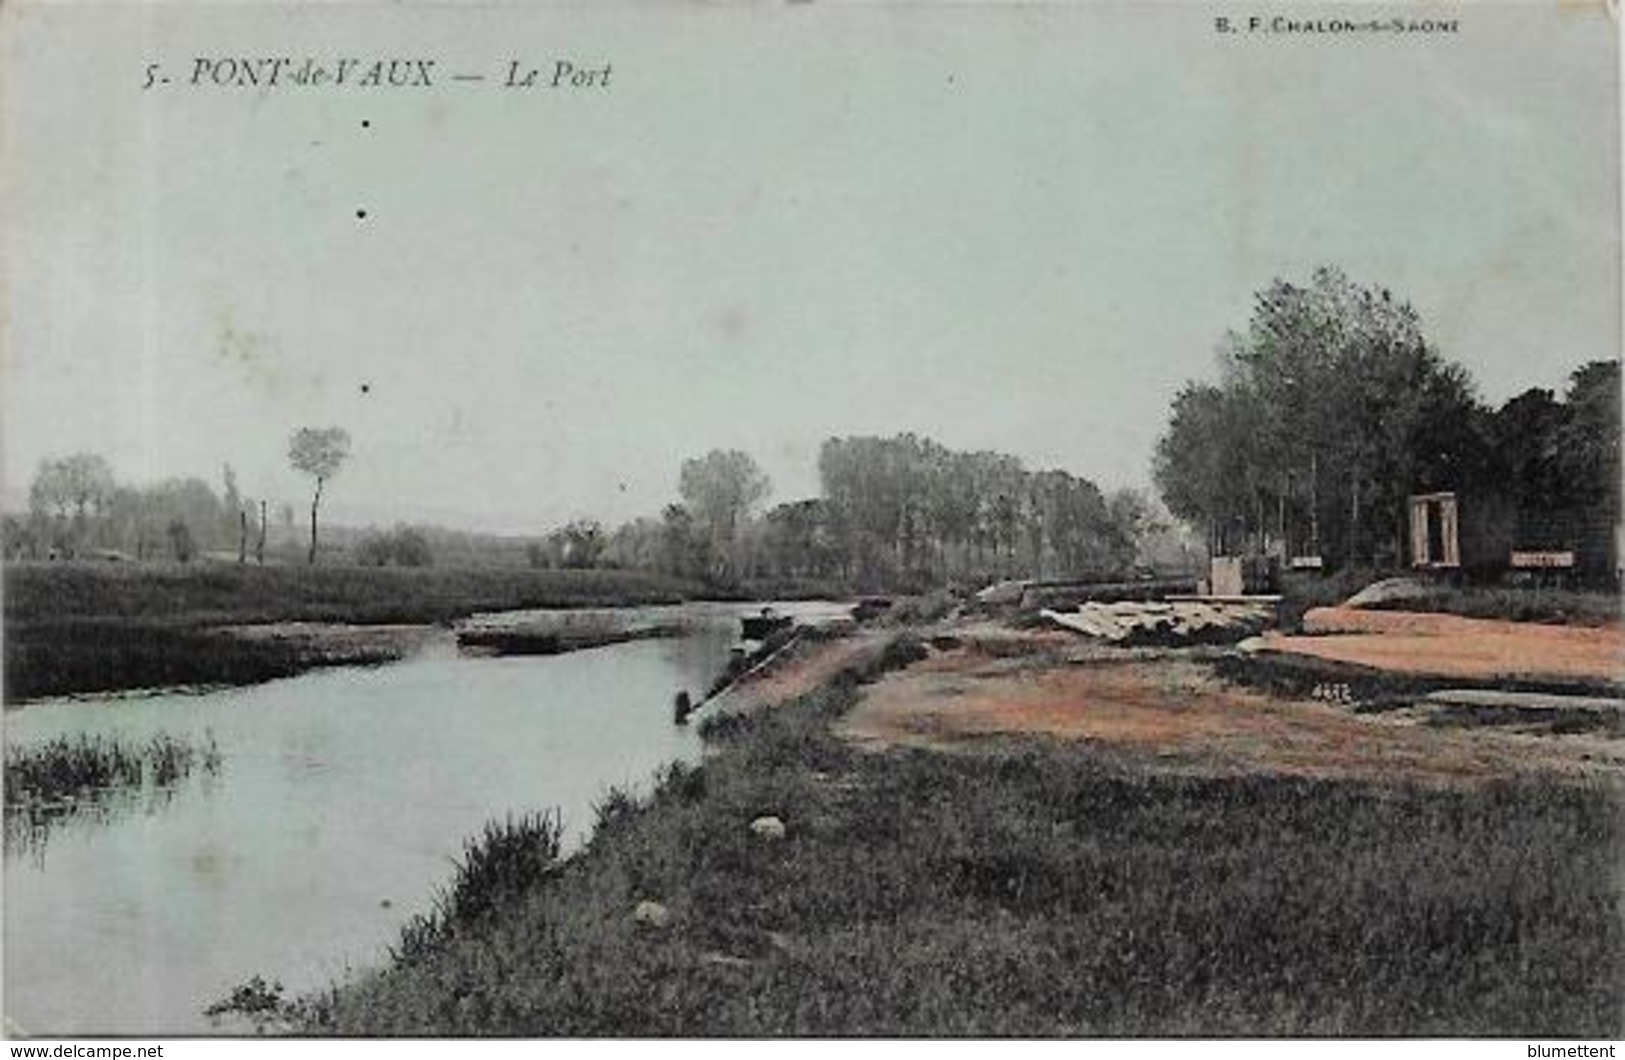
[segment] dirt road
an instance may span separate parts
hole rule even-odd
[[[705,709],[725,713],[748,711],[784,702],[807,693],[831,680],[842,669],[858,666],[881,651],[890,635],[884,631],[863,630],[830,640],[812,641],[794,646],[782,658],[771,661],[759,672],[743,680],[708,704]]]

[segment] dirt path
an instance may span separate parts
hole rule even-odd
[[[1617,775],[1625,766],[1625,744],[1595,735],[1541,737],[1490,729],[1440,728],[1407,713],[1361,714],[1330,704],[1282,699],[1223,685],[1202,663],[1188,657],[1104,659],[1071,665],[1043,656],[994,658],[967,647],[940,653],[873,686],[842,724],[843,734],[862,743],[967,750],[1006,739],[1036,736],[1086,743],[1156,761],[1163,767],[1206,773],[1263,772],[1294,775],[1399,778],[1445,783],[1531,771]]]
[[[804,642],[757,674],[742,681],[707,705],[706,709],[722,712],[743,712],[784,702],[810,692],[830,680],[843,669],[858,665],[879,652],[891,636],[886,631],[864,630],[828,641]]]
[[[1576,627],[1467,618],[1454,615],[1324,608],[1309,611],[1304,621],[1305,635],[1265,634],[1262,646],[1267,650],[1307,655],[1331,661],[1357,664],[1400,673],[1479,678],[1549,678],[1625,683],[1625,629],[1618,625],[1602,627]]]

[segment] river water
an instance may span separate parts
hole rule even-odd
[[[248,688],[38,703],[6,714],[6,742],[23,745],[61,734],[97,733],[141,740],[155,733],[216,742],[223,761],[217,774],[194,773],[162,799],[134,798],[67,819],[33,843],[7,843],[4,864],[4,1008],[13,1031],[35,1035],[210,1033],[201,1009],[253,975],[281,982],[294,994],[379,962],[407,918],[428,908],[436,888],[447,883],[463,842],[491,818],[518,811],[558,809],[575,841],[592,827],[592,807],[612,784],[645,790],[659,765],[700,753],[694,731],[671,724],[671,700],[679,688],[701,694],[725,663],[743,608],[704,605],[679,612],[693,631],[681,638],[639,641],[548,657],[473,658],[459,655],[448,633],[411,659],[381,667],[328,669]],[[835,612],[825,605],[801,611],[818,618]]]

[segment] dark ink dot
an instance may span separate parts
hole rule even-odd
[[[358,220],[365,220],[367,216],[367,211],[364,209],[356,209],[355,215]]]
[[[370,383],[362,383],[360,386],[360,391],[363,395],[370,394]]]
[[[370,129],[370,120],[363,119],[360,126],[364,129]]]

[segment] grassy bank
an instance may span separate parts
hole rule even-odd
[[[832,736],[829,725],[855,702],[860,675],[850,674],[780,709],[708,724],[714,752],[700,769],[673,767],[646,800],[612,792],[585,852],[561,862],[549,828],[504,828],[464,862],[524,871],[464,870],[456,885],[476,888],[411,926],[389,965],[294,1007],[300,1030],[339,1034],[705,1035],[1399,1034],[1612,1037],[1620,1034],[1625,945],[1619,918],[1621,826],[1617,788],[1531,780],[1452,790],[1255,776],[1197,779],[1109,761],[1077,746],[1032,743],[979,754],[855,750]],[[781,819],[785,832],[751,826],[765,814]],[[909,652],[892,652],[876,669],[908,661]]]
[[[1555,623],[1597,626],[1621,621],[1622,595],[1607,590],[1526,585],[1456,585],[1440,582],[1426,587],[1424,594],[1367,606],[1374,609],[1455,614],[1465,617],[1541,623]],[[1338,605],[1370,584],[1390,577],[1418,578],[1416,572],[1357,569],[1326,575],[1287,571],[1281,577],[1283,628],[1296,630],[1304,612],[1312,608]]]
[[[1423,597],[1373,605],[1379,609],[1449,613],[1473,618],[1505,619],[1511,621],[1598,626],[1620,622],[1622,615],[1620,593],[1606,591],[1533,587],[1436,586]]]
[[[649,574],[609,571],[469,570],[438,568],[283,567],[50,563],[6,565],[4,572],[4,686],[7,703],[51,695],[187,684],[245,684],[293,674],[319,664],[383,662],[394,654],[377,646],[336,653],[274,640],[243,641],[216,632],[221,625],[300,621],[365,624],[442,622],[480,611],[524,608],[610,606],[676,602],[698,594],[697,586]]]

